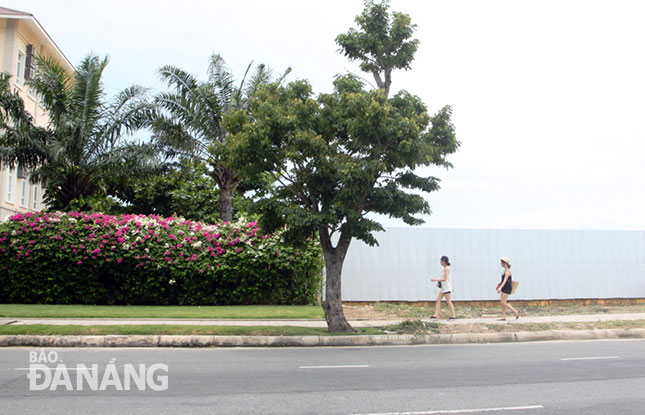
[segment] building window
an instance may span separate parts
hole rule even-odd
[[[7,201],[10,202],[12,201],[13,181],[13,168],[9,167],[8,170],[7,194]]]
[[[34,186],[33,197],[33,209],[36,210],[38,205],[38,186],[36,185]]]
[[[26,179],[23,179],[22,181],[21,196],[21,200],[20,205],[26,207],[27,205],[27,186]]]
[[[17,66],[16,79],[16,83],[21,86],[23,85],[24,77],[24,67],[25,69],[24,62],[25,56],[23,52],[20,49],[18,52]]]

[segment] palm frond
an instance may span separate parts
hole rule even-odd
[[[41,103],[46,110],[50,118],[51,124],[56,125],[61,121],[61,117],[67,113],[70,105],[71,91],[73,80],[71,73],[53,58],[37,55],[35,58],[35,71],[34,75],[30,80],[26,81],[27,85],[32,88],[39,94]]]
[[[72,101],[74,105],[74,112],[77,118],[76,121],[80,127],[80,137],[86,137],[90,135],[93,128],[102,115],[104,93],[101,79],[104,70],[108,63],[108,57],[101,59],[95,55],[88,55],[81,63],[75,71]]]
[[[148,89],[142,87],[137,85],[134,85],[120,92],[112,101],[108,107],[101,122],[100,134],[99,135],[101,141],[110,149],[114,148],[121,137],[127,134],[131,134],[135,131],[149,126],[149,115],[152,110],[152,104],[148,101],[147,96]]]
[[[11,76],[6,73],[0,73],[0,162],[12,167],[17,164],[31,169],[47,160],[47,153],[45,145],[49,137],[48,130],[33,125],[33,117],[25,110],[24,103],[18,92],[12,91],[9,82]]]
[[[292,68],[290,67],[288,67],[285,71],[276,81],[277,85],[281,85],[287,76],[292,72]]]
[[[234,79],[230,70],[228,69],[224,60],[219,54],[212,54],[208,69],[208,84],[211,85],[214,92],[218,97],[220,106],[225,109],[230,106],[235,94]]]
[[[163,81],[170,87],[176,90],[181,94],[190,94],[195,89],[198,84],[197,78],[179,68],[171,65],[166,65],[159,69],[158,73],[162,81]]]
[[[267,68],[265,64],[259,64],[251,76],[248,83],[245,88],[244,93],[246,100],[254,96],[260,87],[267,84],[271,82],[273,74],[271,69]]]
[[[182,155],[200,158],[205,157],[208,143],[198,137],[193,135],[179,122],[175,118],[166,116],[157,112],[150,126],[152,133],[152,140],[165,148]]]

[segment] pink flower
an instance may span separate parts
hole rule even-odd
[[[84,264],[82,263],[84,262],[79,260],[77,263],[77,265],[79,265]]]
[[[94,249],[91,253],[93,254],[97,254],[101,251],[100,248],[98,248]]]
[[[123,261],[122,258],[118,258],[116,262],[119,263],[121,263]]]
[[[13,221],[23,221],[24,219],[22,214],[20,213],[18,213],[10,217],[10,220]]]

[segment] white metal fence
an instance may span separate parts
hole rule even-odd
[[[506,230],[472,229],[390,228],[385,231],[376,235],[380,246],[370,247],[359,241],[352,241],[343,267],[342,294],[343,301],[378,301],[395,300],[414,301],[434,299],[437,294],[436,285],[428,280],[432,277],[439,277],[442,269],[438,259],[443,255],[450,256],[455,300],[489,300],[499,298],[494,288],[501,278],[502,270],[498,259],[503,256],[511,257],[513,278],[521,283],[513,299],[633,298],[645,298],[645,231],[585,230]]]

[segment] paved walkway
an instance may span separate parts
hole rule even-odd
[[[49,318],[0,318],[0,325],[10,324],[15,325],[36,324],[59,325],[202,325],[255,326],[288,326],[311,327],[327,327],[325,320],[319,319],[282,319],[258,320],[236,319],[127,319],[119,318],[109,319],[103,318],[71,319]],[[508,321],[498,321],[497,317],[483,318],[466,318],[449,321],[439,320],[440,324],[503,324],[526,323],[554,323],[617,321],[645,320],[645,313],[627,313],[623,314],[558,315],[548,316],[521,316],[517,321],[510,315]],[[406,319],[382,320],[348,320],[353,327],[382,327],[401,322]]]

